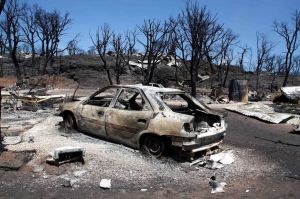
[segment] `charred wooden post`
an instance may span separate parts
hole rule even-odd
[[[229,86],[229,99],[234,101],[238,101],[246,103],[248,102],[248,81],[246,80],[241,80],[233,79],[235,80],[231,80]]]

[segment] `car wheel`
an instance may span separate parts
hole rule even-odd
[[[165,146],[163,140],[158,136],[146,136],[143,141],[143,143],[142,147],[144,151],[145,152],[157,158],[162,156],[165,151]]]
[[[64,115],[63,118],[63,122],[65,129],[70,130],[76,129],[75,128],[75,121],[73,115],[69,113],[68,113]]]

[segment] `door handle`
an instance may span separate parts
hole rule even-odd
[[[103,116],[104,115],[104,111],[99,111],[97,112],[98,116]]]
[[[138,123],[142,123],[146,124],[147,121],[144,119],[138,119],[137,121]]]

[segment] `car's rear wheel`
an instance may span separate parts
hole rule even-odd
[[[148,136],[144,137],[142,144],[142,148],[145,153],[158,158],[159,157],[160,157],[164,154],[165,150],[165,145],[162,138],[158,136],[152,135],[146,135]]]
[[[63,115],[63,122],[65,129],[70,130],[72,130],[76,128],[75,120],[73,115],[71,113],[67,113]]]

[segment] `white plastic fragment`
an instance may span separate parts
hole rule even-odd
[[[15,145],[21,142],[22,140],[21,136],[5,136],[3,139],[3,140],[2,144],[7,145]]]
[[[224,151],[217,154],[214,154],[210,156],[210,160],[212,160],[214,162],[218,162],[224,164],[229,164],[233,163],[235,159],[234,158],[233,150],[226,150],[228,151]]]
[[[100,187],[104,189],[110,189],[111,187],[111,179],[101,179],[100,183]]]
[[[141,189],[141,192],[143,192],[147,191],[147,189]]]

